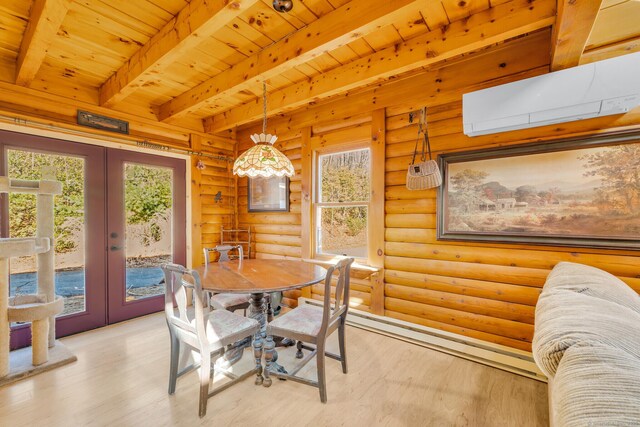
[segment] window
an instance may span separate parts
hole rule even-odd
[[[368,254],[368,221],[371,192],[371,159],[370,150],[366,148],[318,155],[316,167],[316,189],[314,208],[315,240],[315,255],[343,255],[366,259]]]

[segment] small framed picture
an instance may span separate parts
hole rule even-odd
[[[249,178],[248,183],[248,212],[289,212],[289,177],[276,177],[266,178],[258,177],[256,178]]]

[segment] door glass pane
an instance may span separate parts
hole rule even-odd
[[[124,181],[126,228],[125,234],[126,274],[126,301],[130,301],[158,295],[164,293],[163,275],[159,265],[173,261],[173,246],[172,235],[173,171],[169,168],[129,163],[124,164]]]
[[[64,311],[59,315],[66,315],[85,311],[85,195],[84,191],[85,175],[85,162],[84,158],[12,149],[7,149],[8,177],[20,179],[37,180],[41,179],[43,166],[53,166],[56,170],[56,179],[63,183],[63,194],[54,198],[55,279],[56,294],[64,297]],[[12,193],[9,196],[9,236],[13,238],[36,236],[36,195]],[[37,293],[37,272],[36,255],[10,259],[10,295],[17,295]]]
[[[318,207],[318,214],[319,220],[317,235],[317,252],[323,254],[328,254],[350,256],[364,258],[367,256],[367,214],[368,210],[366,206],[357,206],[353,207]]]

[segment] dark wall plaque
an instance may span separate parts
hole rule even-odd
[[[80,125],[94,128],[107,131],[125,134],[129,134],[129,126],[128,122],[92,113],[86,111],[78,110],[77,115],[77,123]]]

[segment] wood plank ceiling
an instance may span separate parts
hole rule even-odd
[[[285,15],[274,11],[269,0],[202,1],[198,0],[3,0],[0,5],[0,80],[161,121],[216,133],[260,118],[262,81],[267,81],[272,114],[286,112],[315,101],[345,93],[405,73],[437,66],[444,61],[554,25],[556,18],[556,0],[294,0],[294,9]],[[551,48],[556,69],[640,50],[640,2],[633,0],[560,0],[558,23]]]

